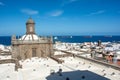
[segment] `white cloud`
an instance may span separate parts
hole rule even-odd
[[[87,16],[96,15],[100,14],[105,13],[105,10],[98,10],[100,11],[93,12],[87,15]]]
[[[48,13],[48,15],[56,17],[57,16],[58,16],[62,15],[64,11],[62,10],[58,10]]]
[[[68,4],[72,3],[76,1],[79,1],[77,0],[63,0],[62,6],[64,6]]]
[[[4,6],[5,4],[2,2],[0,2],[0,6]]]
[[[34,15],[39,14],[39,11],[30,9],[22,9],[21,12],[26,14],[29,15]]]

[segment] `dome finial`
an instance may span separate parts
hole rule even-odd
[[[32,18],[31,16],[30,16],[26,23],[27,24],[31,23],[34,24],[35,24],[35,23]]]

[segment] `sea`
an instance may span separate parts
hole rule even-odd
[[[57,41],[62,42],[73,43],[77,43],[90,42],[98,42],[96,41],[101,40],[103,42],[120,42],[120,36],[53,36],[53,42],[55,43]],[[0,44],[8,46],[11,45],[11,36],[0,36]]]

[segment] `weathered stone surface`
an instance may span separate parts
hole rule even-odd
[[[15,35],[13,36],[11,41],[12,45],[12,57],[19,60],[21,59],[25,59],[33,57],[48,57],[52,55],[53,55],[53,47],[52,43],[53,45],[52,37],[40,37],[35,34],[35,29],[34,24],[35,26],[34,22],[35,23],[32,19],[31,17],[30,20],[29,18],[26,24],[26,34],[22,37],[18,39],[17,40]]]

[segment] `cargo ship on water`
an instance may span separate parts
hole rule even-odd
[[[113,36],[109,35],[105,35],[107,36],[103,36],[106,37],[111,38]]]
[[[92,38],[92,36],[82,36],[85,38]]]

